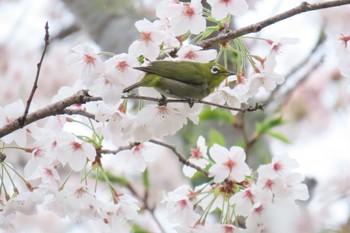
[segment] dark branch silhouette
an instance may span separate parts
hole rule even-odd
[[[26,120],[29,110],[30,106],[36,90],[38,87],[38,82],[42,64],[48,47],[49,45],[49,37],[50,37],[49,33],[49,29],[48,22],[46,22],[45,27],[45,33],[44,42],[45,42],[43,51],[39,62],[37,65],[37,71],[34,83],[29,97],[27,101],[25,110],[23,115],[19,122],[22,127],[26,124]]]
[[[197,44],[204,48],[208,48],[214,44],[230,40],[247,34],[252,33],[258,32],[262,29],[273,24],[286,19],[302,13],[328,8],[340,6],[350,4],[350,0],[338,0],[334,1],[330,1],[311,4],[307,2],[302,2],[299,6],[264,20],[254,24],[232,31],[225,33],[209,39],[204,40]]]

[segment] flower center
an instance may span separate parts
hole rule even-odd
[[[130,66],[125,62],[127,61],[121,61],[120,63],[119,61],[116,67],[119,71],[124,72],[125,72],[125,70]]]
[[[151,32],[143,32],[142,31],[140,40],[148,42],[148,41],[152,41],[151,34]]]
[[[189,4],[185,4],[184,6],[184,10],[183,12],[185,16],[191,17],[195,14],[195,10],[191,7],[190,6]]]
[[[72,141],[71,146],[73,150],[73,151],[77,151],[81,149],[82,148],[82,144],[81,144],[77,142],[73,142]]]
[[[224,3],[226,5],[232,1],[230,0],[220,0],[220,3]]]
[[[85,63],[90,65],[90,64],[94,65],[96,58],[88,54],[84,54],[84,59]]]
[[[191,152],[191,156],[194,158],[199,159],[200,158],[202,154],[200,148],[195,148],[197,149],[192,149]]]
[[[233,160],[229,159],[231,160],[228,160],[227,163],[226,161],[224,165],[228,167],[231,172],[233,168],[236,164]]]
[[[276,172],[282,170],[282,166],[283,167],[279,162],[275,163],[274,162],[273,168]]]
[[[191,60],[195,60],[198,56],[194,51],[190,51],[186,53],[184,57]]]

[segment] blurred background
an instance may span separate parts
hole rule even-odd
[[[300,170],[307,178],[311,194],[307,209],[308,217],[325,229],[339,229],[334,232],[350,232],[350,116],[349,107],[350,87],[349,80],[341,76],[337,66],[336,48],[341,34],[350,35],[350,6],[342,6],[337,8],[305,13],[267,27],[257,34],[250,35],[277,41],[285,37],[300,39],[298,43],[284,48],[279,55],[276,72],[286,77],[286,82],[271,94],[261,92],[253,102],[267,103],[265,111],[241,114],[234,116],[224,110],[204,110],[200,117],[202,121],[198,126],[189,123],[176,137],[167,138],[178,145],[183,154],[188,154],[189,149],[194,147],[199,135],[203,135],[209,144],[219,141],[229,147],[233,145],[246,145],[249,164],[254,168],[263,162],[269,161],[272,155],[286,153],[297,159],[301,166]],[[44,25],[48,20],[51,39],[49,49],[44,61],[37,91],[33,104],[42,107],[49,103],[60,87],[74,85],[78,77],[77,72],[73,67],[66,65],[65,59],[71,48],[82,43],[104,51],[119,53],[127,52],[130,44],[140,36],[133,24],[137,20],[145,18],[155,20],[155,7],[160,0],[34,0],[1,0],[0,6],[0,104],[3,106],[20,98],[26,99],[30,92],[36,73],[36,65],[43,49]],[[237,28],[257,22],[296,6],[303,1],[271,0],[249,0],[250,10],[246,15],[234,19],[233,27]],[[183,180],[180,167],[173,166],[174,171],[164,171],[163,187],[156,188],[170,190]],[[245,39],[251,53],[264,57],[269,49],[268,45],[258,40]],[[268,127],[268,131],[261,131],[263,127]],[[160,165],[153,165],[159,170]],[[167,176],[175,181],[167,180]]]

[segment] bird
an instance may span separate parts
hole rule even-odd
[[[228,77],[237,73],[228,71],[225,67],[215,62],[202,63],[190,61],[177,61],[159,60],[151,62],[148,66],[134,67],[132,68],[145,72],[146,74],[140,81],[124,89],[123,93],[129,92],[139,87],[152,87],[158,91],[162,96],[162,98],[170,97],[177,98],[183,98],[189,100],[199,100],[204,98],[210,94]]]

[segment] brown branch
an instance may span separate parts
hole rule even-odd
[[[133,99],[150,101],[159,103],[157,104],[160,105],[165,105],[169,103],[190,103],[188,104],[198,103],[217,107],[234,111],[245,112],[250,112],[259,110],[263,110],[263,109],[265,105],[256,103],[256,105],[254,106],[250,106],[246,108],[237,108],[224,105],[222,105],[210,102],[203,100],[198,100],[178,99],[171,99],[165,98],[167,99],[142,96],[135,95],[131,95],[129,96],[124,96],[121,98],[126,99]]]
[[[190,162],[183,156],[178,152],[174,146],[168,144],[154,139],[150,139],[149,142],[165,147],[173,151],[178,158],[180,162],[195,169],[200,172],[207,176],[208,176],[208,172],[196,165]],[[100,152],[102,154],[116,154],[124,150],[129,150],[136,146],[137,146],[141,143],[139,142],[133,142],[126,146],[122,146],[115,150],[113,150],[101,149]]]
[[[198,45],[204,48],[208,48],[216,43],[222,42],[239,37],[246,34],[259,32],[263,28],[271,25],[278,22],[302,13],[322,9],[340,6],[350,4],[350,0],[336,0],[334,1],[330,1],[311,4],[307,2],[302,2],[299,6],[264,20],[254,24],[232,31],[225,33],[209,39],[204,40],[200,43]]]
[[[63,112],[63,114],[70,115],[77,115],[84,116],[91,119],[96,121],[95,116],[94,114],[86,111],[82,109],[64,109]]]
[[[21,124],[22,116],[14,120],[8,124],[0,128],[0,138],[1,138],[13,132],[18,129],[22,128],[26,125],[39,120],[47,117],[56,115],[65,114],[65,110],[66,108],[75,104],[82,104],[93,101],[99,101],[103,99],[100,97],[93,97],[89,95],[87,90],[80,90],[75,94],[62,100],[55,103],[49,105],[41,109],[31,113],[27,115],[26,120],[24,125]]]
[[[174,146],[168,144],[157,140],[151,139],[150,138],[149,142],[162,146],[169,149],[174,152],[174,154],[178,157],[179,161],[185,165],[186,165],[193,168],[202,173],[206,176],[208,177],[209,175],[209,173],[205,170],[198,166],[190,162],[183,156],[178,152]]]
[[[48,22],[46,22],[45,27],[45,35],[44,39],[45,45],[39,63],[37,63],[37,71],[34,83],[29,97],[27,101],[25,110],[23,115],[19,122],[22,127],[26,124],[26,120],[29,110],[30,106],[36,90],[38,87],[38,81],[44,57],[46,53],[47,49],[49,45],[49,37],[50,37],[49,33],[49,29]]]
[[[133,142],[126,146],[121,146],[117,149],[115,150],[101,149],[100,152],[102,154],[114,154],[114,155],[120,152],[125,150],[129,150],[136,146],[140,145],[140,142]]]

